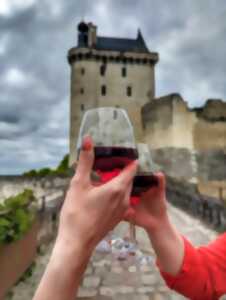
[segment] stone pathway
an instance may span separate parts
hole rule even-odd
[[[135,265],[128,267],[125,262],[120,262],[116,260],[112,260],[112,256],[108,254],[102,254],[95,252],[92,257],[84,276],[83,280],[81,284],[77,298],[83,300],[106,300],[104,299],[131,300],[181,300],[185,298],[168,289],[165,285],[155,265],[155,261],[153,250],[145,233],[142,229],[137,229],[137,238],[141,249],[153,257],[153,260],[150,266],[143,266],[139,271]],[[196,245],[205,244],[216,237],[217,233],[208,228],[198,220],[169,205],[169,210],[172,221],[181,232]],[[36,265],[32,277],[14,287],[11,294],[6,300],[27,300],[31,299],[47,264],[51,253],[52,244],[45,249],[44,255],[37,257]],[[128,224],[123,223],[115,230],[118,235],[123,236],[128,228]]]

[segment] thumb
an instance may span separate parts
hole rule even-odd
[[[92,169],[94,161],[94,157],[93,142],[90,136],[86,136],[83,138],[81,150],[80,151],[78,163],[76,171],[76,174],[84,180],[90,181],[90,176]]]
[[[126,189],[131,182],[132,182],[134,177],[136,174],[138,166],[138,162],[139,161],[135,160],[132,162],[124,168],[120,174],[111,180],[108,184],[111,185],[119,185],[125,188],[123,189]]]
[[[166,184],[165,175],[161,172],[156,173],[155,175],[158,179],[159,190],[162,192],[165,192]]]

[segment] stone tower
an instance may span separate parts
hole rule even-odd
[[[155,97],[155,82],[154,67],[158,60],[158,53],[150,52],[146,45],[140,30],[139,29],[136,39],[101,37],[97,36],[97,28],[94,24],[82,22],[78,24],[78,45],[68,51],[68,61],[71,67],[71,91],[70,114],[70,164],[75,160],[76,142],[81,119],[83,114],[87,109],[105,106],[121,107],[127,110],[134,127],[135,134],[137,139],[142,140],[141,107]]]

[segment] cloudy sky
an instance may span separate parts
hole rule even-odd
[[[174,92],[180,93],[191,106],[202,106],[208,98],[219,98],[226,99],[226,86],[225,82],[226,68],[226,0],[174,0],[170,1],[160,0],[94,0],[0,0],[0,174],[17,174],[33,168],[39,168],[45,166],[55,167],[64,154],[68,152],[69,102],[70,70],[66,60],[67,50],[76,45],[77,37],[76,26],[83,16],[86,21],[91,21],[98,25],[98,33],[103,36],[136,37],[137,29],[141,29],[150,50],[158,51],[160,55],[160,61],[156,69],[157,96],[163,95]]]

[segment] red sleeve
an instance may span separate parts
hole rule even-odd
[[[219,299],[219,297],[226,293],[226,234],[224,234],[215,241],[207,246],[198,248],[194,248],[188,240],[184,238],[184,244],[185,254],[180,272],[175,277],[163,271],[159,265],[157,264],[164,279],[168,286],[192,300],[212,300]]]

